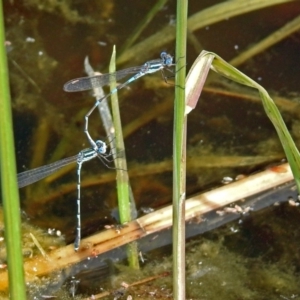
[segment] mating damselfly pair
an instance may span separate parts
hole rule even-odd
[[[81,217],[80,204],[81,198],[80,194],[81,188],[81,169],[83,163],[97,157],[101,160],[106,158],[107,144],[100,140],[94,141],[90,135],[88,129],[88,121],[91,114],[97,107],[101,101],[108,98],[119,90],[128,85],[132,82],[145,75],[157,72],[176,65],[173,62],[173,57],[169,54],[165,52],[161,52],[161,58],[149,61],[142,65],[137,67],[133,67],[121,70],[114,73],[110,73],[88,77],[82,77],[68,81],[64,86],[64,90],[67,92],[74,92],[90,90],[98,87],[102,87],[109,84],[113,77],[116,81],[134,74],[128,80],[118,86],[105,96],[99,99],[97,99],[94,105],[85,116],[85,122],[84,131],[92,148],[85,149],[81,151],[77,155],[57,161],[51,164],[23,172],[18,174],[18,182],[19,188],[27,186],[46,177],[67,165],[74,162],[77,162],[77,216],[76,235],[74,245],[75,252],[79,249],[81,237]]]

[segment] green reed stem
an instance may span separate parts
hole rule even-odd
[[[131,207],[129,194],[130,188],[127,166],[125,151],[125,147],[123,137],[121,119],[117,93],[114,93],[111,97],[113,120],[115,130],[116,158],[115,162],[117,177],[117,185],[118,203],[120,219],[121,224],[131,221]],[[127,245],[127,250],[129,265],[133,268],[139,268],[138,252],[137,248],[137,244],[134,242]],[[113,74],[116,70],[115,68],[116,52],[115,47],[114,47],[109,68],[109,72]],[[112,79],[110,86],[111,90],[116,89],[116,81]]]
[[[20,208],[18,188],[16,178],[16,169],[14,144],[13,127],[10,95],[8,74],[8,70],[6,54],[3,9],[3,5],[1,1],[0,10],[0,95],[0,141],[0,157],[1,179],[2,194],[4,215],[5,233],[5,239],[7,254],[10,299],[26,299],[23,265],[21,238],[21,231]]]
[[[185,93],[186,59],[187,22],[187,12],[188,0],[177,0],[176,33],[176,80],[174,116],[173,147],[173,295],[174,299],[185,299],[185,199],[186,177],[186,119],[184,115],[185,109]]]

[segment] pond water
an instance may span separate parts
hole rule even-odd
[[[91,92],[65,93],[61,87],[70,79],[85,76],[83,62],[86,55],[95,70],[106,73],[113,46],[117,47],[117,57],[132,34],[154,4],[150,2],[132,1],[39,1],[29,0],[23,3],[11,0],[4,3],[7,47],[15,131],[15,138],[18,173],[73,155],[90,146],[84,132],[84,116],[94,103]],[[297,299],[300,290],[297,285],[299,266],[297,238],[298,210],[285,205],[258,213],[257,218],[251,215],[241,226],[238,233],[229,235],[227,227],[199,238],[188,245],[188,296],[192,299],[220,299],[221,292],[229,299]],[[188,159],[187,178],[187,196],[219,186],[225,176],[235,177],[240,174],[248,175],[284,158],[284,154],[273,126],[266,116],[255,92],[211,74],[197,107],[188,118],[187,155]],[[119,92],[119,97],[129,174],[131,170],[142,170],[148,166],[147,173],[130,177],[136,208],[149,207],[156,209],[172,202],[172,168],[159,168],[157,162],[171,162],[172,154],[174,85],[165,83],[159,72],[138,80]],[[202,49],[214,52],[229,61],[297,17],[300,12],[300,3],[296,1],[268,7],[210,24],[190,33],[187,52],[187,70],[191,65]],[[76,215],[76,165],[69,172],[47,182],[42,181],[20,191],[23,211],[31,223],[44,229],[55,228],[62,232],[68,244],[74,242]],[[296,32],[238,66],[240,70],[266,88],[272,96],[284,98],[285,103],[299,103],[299,67],[300,33]],[[117,206],[115,171],[97,160],[82,165],[82,235],[86,236],[103,229],[106,224],[117,223],[114,212]],[[159,58],[162,50],[174,55],[175,41],[166,37],[166,44],[161,40],[149,47],[130,47],[122,52],[123,58],[117,69],[140,65],[149,60]],[[176,2],[167,1],[133,44],[138,44],[168,27],[175,28]],[[300,107],[281,104],[280,108],[289,129],[298,145]],[[170,271],[169,249],[164,249],[150,257],[146,265],[146,273],[154,266],[162,264],[155,272]],[[109,143],[99,116],[94,111],[89,123],[89,131],[93,138],[105,140]],[[189,1],[189,17],[206,8],[224,1]],[[217,162],[213,168],[193,166],[195,161],[207,157],[215,156]],[[171,299],[171,287],[167,280],[161,284],[167,292],[156,298]],[[253,163],[241,167],[238,160],[244,156],[253,156]],[[218,158],[232,156],[232,166],[217,164]],[[166,256],[165,265],[155,261],[162,253]],[[256,162],[257,155],[266,157],[264,162]],[[204,264],[203,274],[194,266]],[[95,293],[81,287],[80,293]],[[72,296],[64,291],[66,299]],[[148,299],[144,294],[140,299]]]

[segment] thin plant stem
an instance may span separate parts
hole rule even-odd
[[[9,87],[7,59],[6,57],[3,6],[1,1],[0,8],[0,93],[0,141],[0,159],[2,195],[4,216],[5,230],[5,239],[7,254],[9,286],[10,299],[26,299],[26,295],[24,277],[22,251],[21,234],[20,206],[18,188],[16,178],[16,170],[13,128],[10,93]]]
[[[118,203],[120,220],[121,224],[131,221],[131,206],[130,199],[129,195],[130,189],[126,158],[125,151],[125,147],[123,138],[121,120],[119,107],[117,93],[113,93],[111,97],[112,110],[115,132],[116,158],[115,163],[116,167],[117,179],[117,185]],[[139,268],[138,252],[137,248],[137,244],[134,242],[127,245],[127,254],[129,265],[133,268]],[[115,63],[116,51],[114,46],[112,57],[109,68],[110,73],[115,73]],[[110,85],[111,90],[116,89],[116,81],[113,79]]]
[[[186,118],[184,113],[185,111],[185,87],[186,59],[187,22],[187,0],[177,0],[177,14],[176,18],[177,22],[176,27],[176,82],[175,96],[174,119],[173,144],[173,299],[185,299],[185,199],[186,177]]]

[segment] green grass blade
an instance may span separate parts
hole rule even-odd
[[[211,52],[203,51],[200,55],[200,59],[203,58],[203,60],[208,61],[208,60],[212,61],[211,68],[213,70],[221,75],[241,84],[257,89],[261,98],[265,112],[273,124],[276,130],[284,150],[294,176],[299,193],[300,191],[300,155],[298,150],[289,132],[279,111],[274,102],[264,88],[253,80],[229,64],[216,54]],[[213,60],[210,58],[213,57]]]
[[[125,147],[123,137],[121,119],[117,93],[114,93],[111,97],[113,120],[115,131],[116,156],[115,165],[116,165],[117,181],[117,187],[118,203],[120,220],[121,224],[131,221],[131,207],[129,193],[130,186],[129,181],[125,151]],[[127,246],[127,254],[129,265],[133,268],[138,269],[139,267],[138,252],[137,245],[134,241]],[[109,68],[110,73],[115,73],[115,63],[116,51],[114,46],[112,57]],[[116,83],[114,79],[110,86],[111,90],[116,89]]]
[[[16,178],[16,169],[14,143],[13,132],[13,128],[9,86],[7,61],[6,56],[3,11],[1,2],[0,9],[0,94],[0,141],[0,157],[2,194],[5,226],[5,238],[7,254],[9,281],[9,287],[10,299],[26,299],[26,294],[24,280],[23,262],[21,242],[21,230],[20,209],[18,188]]]
[[[111,97],[112,110],[114,126],[115,127],[116,145],[117,157],[116,161],[117,183],[117,191],[118,195],[119,207],[120,220],[122,224],[131,221],[130,212],[129,191],[127,165],[125,157],[125,149],[123,140],[122,129],[117,93],[113,93]],[[115,72],[115,57],[116,53],[114,48],[109,69],[110,74]],[[110,85],[111,90],[116,89],[116,82],[112,81]]]
[[[274,102],[269,95],[265,89],[260,85],[238,70],[226,62],[221,58],[214,54],[215,58],[212,65],[215,70],[222,75],[242,84],[252,87],[257,89],[262,100],[265,112],[273,124],[276,130],[286,155],[288,161],[291,167],[297,186],[299,193],[300,191],[300,155],[298,150],[287,128],[279,111]]]
[[[173,144],[173,299],[185,299],[185,202],[186,180],[186,128],[185,105],[185,92],[184,88],[185,84],[186,67],[186,51],[187,29],[187,12],[188,0],[177,0],[176,33],[176,83],[175,96],[174,119]]]

